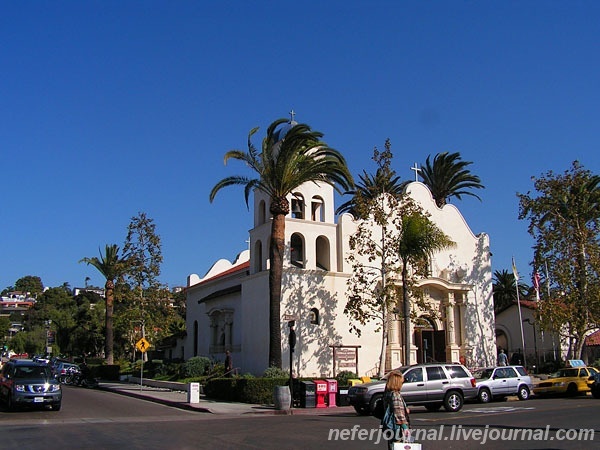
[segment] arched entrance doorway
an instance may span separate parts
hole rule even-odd
[[[508,338],[504,331],[497,329],[496,330],[496,342],[497,350],[498,352],[501,348],[505,350],[505,354],[509,352],[509,347]]]
[[[414,340],[415,344],[418,348],[417,353],[417,363],[442,362],[446,362],[446,343],[445,332],[436,330],[434,322],[428,318],[424,317],[419,317],[414,324]]]

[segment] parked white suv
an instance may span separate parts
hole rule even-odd
[[[530,397],[533,387],[532,379],[528,374],[525,368],[521,366],[501,366],[499,367],[490,367],[477,370],[474,374],[476,381],[478,392],[478,398],[481,403],[487,403],[495,399],[500,399],[510,395],[517,395],[520,400],[526,400]]]
[[[420,364],[401,367],[395,370],[403,373],[405,380],[401,393],[407,405],[423,405],[430,411],[437,411],[443,406],[448,412],[455,412],[461,410],[465,399],[476,399],[478,393],[475,380],[467,368],[460,364],[446,363],[435,363],[431,364]],[[349,388],[348,395],[349,402],[359,414],[364,415],[372,414],[379,417],[383,417],[383,394],[385,389],[386,379],[370,383],[356,385]]]

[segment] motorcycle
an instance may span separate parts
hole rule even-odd
[[[78,370],[73,371],[71,378],[68,380],[70,385],[92,388],[98,387],[98,381],[92,377],[90,371],[87,366],[83,366]]]

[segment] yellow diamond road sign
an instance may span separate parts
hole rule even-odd
[[[141,338],[136,344],[136,348],[139,349],[137,350],[143,353],[147,352],[150,346],[150,344],[145,338]]]

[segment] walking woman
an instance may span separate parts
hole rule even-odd
[[[404,382],[403,374],[397,371],[392,371],[387,376],[387,381],[385,389],[383,406],[385,411],[389,408],[394,415],[397,426],[401,431],[393,434],[388,442],[388,449],[393,450],[394,446],[394,442],[398,442],[404,437],[408,437],[410,433],[409,428],[409,411],[400,392]]]

